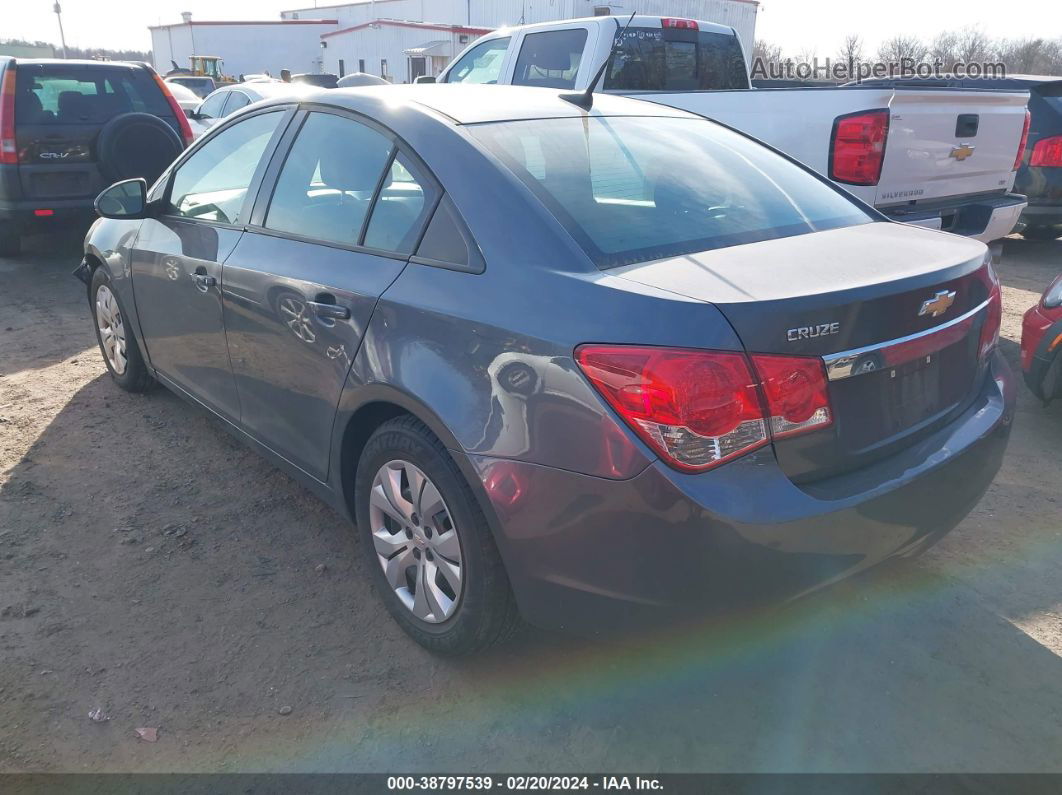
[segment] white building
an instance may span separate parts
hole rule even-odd
[[[399,83],[410,82],[420,74],[436,75],[474,39],[498,27],[609,14],[620,16],[633,13],[698,19],[735,27],[749,58],[753,46],[758,0],[625,0],[621,3],[609,3],[602,0],[356,0],[342,4],[282,11],[280,20],[269,22],[222,22],[194,21],[151,27],[154,67],[163,73],[171,68],[170,59],[186,68],[189,54],[214,55],[223,58],[226,73],[234,76],[267,71],[276,77],[282,68],[297,72],[330,72],[341,76],[362,70]]]
[[[208,21],[190,20],[176,24],[149,27],[152,39],[152,58],[155,69],[164,74],[172,68],[171,60],[183,68],[188,68],[190,55],[208,55],[222,57],[224,73],[231,76],[268,72],[274,76],[279,75],[281,69],[290,69],[292,73],[321,72],[321,36],[338,28],[338,20],[334,18],[317,18],[308,20],[285,19],[268,21]]]

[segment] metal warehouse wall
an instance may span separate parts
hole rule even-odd
[[[341,28],[383,18],[478,26],[494,28],[503,26],[593,16],[595,7],[607,6],[617,16],[634,12],[651,15],[684,17],[725,24],[735,28],[749,57],[754,39],[758,4],[750,0],[627,0],[622,4],[609,3],[604,0],[375,0],[368,2],[286,11],[281,14],[284,19],[336,18]]]
[[[386,59],[388,67],[387,78],[396,83],[409,82],[409,62],[405,50],[423,45],[431,41],[450,41],[453,54],[461,52],[468,44],[459,42],[458,34],[448,31],[394,26],[382,24],[377,28],[363,28],[325,38],[328,45],[323,51],[323,71],[340,74],[339,59],[344,60],[344,73],[349,74],[359,70],[358,59],[365,59],[365,72],[382,77],[380,59]],[[470,34],[467,37],[470,43],[477,36]]]
[[[318,61],[322,53],[321,34],[337,30],[336,24],[305,24],[301,25],[248,23],[212,24],[203,22],[151,28],[154,67],[163,74],[171,69],[171,59],[184,69],[189,65],[188,57],[193,54],[220,56],[224,61],[224,73],[234,76],[268,71],[276,77],[283,67],[295,72],[319,72]],[[192,41],[194,34],[194,52]]]

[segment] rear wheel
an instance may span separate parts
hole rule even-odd
[[[355,486],[357,523],[362,545],[374,582],[392,616],[411,637],[431,651],[448,654],[470,654],[508,639],[520,624],[512,592],[492,535],[470,489],[446,449],[422,423],[408,415],[386,422],[373,434],[360,457]]]
[[[92,312],[95,323],[98,343],[108,370],[119,387],[129,392],[144,392],[153,385],[154,381],[141,355],[137,341],[131,327],[126,321],[126,315],[106,271],[101,267],[94,272],[89,293]]]
[[[8,223],[0,222],[0,257],[15,257],[21,252],[21,238],[19,233],[12,224]]]

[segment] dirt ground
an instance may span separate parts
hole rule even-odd
[[[37,239],[19,260],[0,260],[0,771],[1038,771],[1062,771],[1062,401],[1045,410],[1021,387],[1017,421],[1003,469],[987,496],[962,525],[922,558],[815,596],[793,608],[740,615],[723,625],[668,631],[654,637],[602,643],[528,631],[514,645],[475,660],[434,659],[404,637],[373,595],[350,527],[298,485],[226,434],[218,422],[162,389],[137,397],[112,386],[94,341],[83,286],[69,275],[79,256],[78,240]],[[1017,364],[1020,317],[1062,265],[1062,241],[1037,243],[1008,239],[1000,272],[1005,286],[1003,350]],[[140,727],[158,728],[157,743],[137,739]]]

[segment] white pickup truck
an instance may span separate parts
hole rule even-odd
[[[894,220],[942,229],[988,242],[1009,234],[1026,205],[1025,197],[1011,192],[1028,128],[1027,91],[938,88],[891,88],[876,86],[751,89],[741,44],[733,28],[694,20],[636,15],[625,30],[629,18],[605,16],[500,29],[475,41],[438,78],[438,82],[471,82],[538,86],[585,91],[605,60],[612,57],[596,90],[619,93],[687,110],[723,123],[755,137],[813,168]]]

